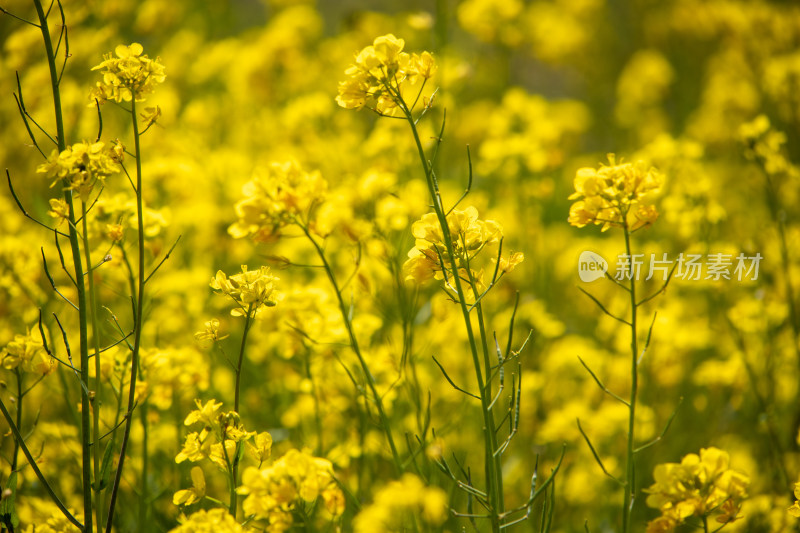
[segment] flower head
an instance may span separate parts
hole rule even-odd
[[[274,237],[280,229],[301,219],[306,223],[313,208],[324,200],[327,189],[327,183],[318,171],[307,172],[294,161],[281,163],[273,163],[266,169],[257,170],[252,180],[245,184],[243,191],[245,198],[236,204],[235,209],[239,220],[228,228],[228,232],[235,238],[250,236],[257,241],[266,241]]]
[[[336,99],[340,106],[349,109],[360,109],[366,106],[374,109],[381,114],[392,115],[396,114],[397,106],[403,103],[402,90],[404,85],[416,83],[419,79],[426,80],[431,78],[437,69],[432,55],[428,51],[421,54],[409,54],[403,51],[405,41],[390,34],[376,37],[372,46],[367,46],[356,55],[355,62],[345,71],[346,79],[339,83],[339,93]]]
[[[651,224],[656,220],[658,213],[652,202],[653,196],[659,192],[662,184],[662,178],[654,168],[649,168],[642,162],[617,164],[613,154],[609,154],[609,166],[601,165],[599,169],[587,168],[579,169],[574,180],[575,192],[568,199],[580,199],[570,207],[569,223],[580,228],[590,223],[602,226],[603,232],[611,227],[624,227],[632,231]]]
[[[77,192],[83,201],[86,201],[97,182],[103,183],[107,177],[120,171],[120,166],[114,158],[111,151],[105,149],[104,143],[100,142],[91,143],[83,142],[68,147],[63,151],[54,150],[48,160],[37,168],[37,173],[45,174],[47,178],[52,179],[51,188],[61,181],[64,185],[65,189]],[[54,212],[61,216],[61,211],[56,209],[52,204]]]
[[[243,264],[241,273],[229,276],[220,270],[212,280],[210,286],[233,299],[238,306],[230,312],[234,316],[246,316],[249,312],[253,317],[261,307],[276,306],[279,294],[275,289],[275,282],[279,279],[272,274],[269,267],[263,266],[256,270],[247,270],[247,266]]]
[[[498,222],[491,220],[480,220],[477,209],[471,206],[463,210],[454,209],[446,217],[449,234],[459,275],[465,281],[475,280],[480,286],[482,282],[482,270],[475,270],[476,257],[487,245],[499,243],[503,236],[503,230]],[[409,251],[407,260],[403,267],[406,280],[424,283],[431,279],[444,280],[443,263],[448,264],[446,246],[443,232],[435,213],[428,213],[412,225],[412,233],[416,239],[414,248]],[[501,275],[512,270],[525,257],[520,253],[513,253],[507,258],[499,258],[500,264],[497,269]],[[448,276],[451,271],[450,265],[447,265]]]
[[[24,335],[16,335],[13,341],[9,342],[6,346],[0,353],[0,365],[6,369],[17,369],[27,372],[43,375],[47,375],[55,369],[55,362],[46,351],[40,333],[33,334],[30,330]]]
[[[151,59],[143,52],[142,44],[134,43],[128,46],[124,45],[116,46],[115,56],[111,54],[105,54],[102,62],[91,70],[100,70],[103,75],[103,80],[97,84],[90,94],[91,106],[96,100],[102,103],[108,100],[113,100],[117,102],[128,101],[144,101],[146,95],[152,92],[155,86],[165,81],[164,66],[159,62],[161,58]]]
[[[743,501],[747,496],[746,489],[749,483],[749,477],[729,468],[730,456],[724,451],[712,447],[700,450],[700,454],[690,454],[684,457],[680,463],[667,463],[657,465],[654,471],[655,483],[645,491],[649,493],[647,500],[648,506],[660,509],[662,515],[648,524],[647,531],[651,533],[672,531],[675,527],[691,516],[706,517],[716,513],[716,520],[723,524],[736,520]]]

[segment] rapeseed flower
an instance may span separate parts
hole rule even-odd
[[[65,190],[75,191],[83,201],[88,200],[90,194],[98,182],[102,185],[107,177],[120,171],[120,167],[110,151],[105,149],[104,143],[100,142],[91,143],[83,142],[68,147],[63,151],[53,150],[50,156],[46,162],[38,166],[37,173],[45,174],[47,178],[52,179],[51,188],[61,181],[64,185]],[[58,206],[51,203],[52,211],[57,217],[65,214],[63,205]]]
[[[347,79],[339,83],[337,102],[341,107],[358,110],[366,106],[381,114],[394,116],[399,105],[405,105],[402,94],[404,85],[413,84],[420,80],[426,81],[432,77],[436,71],[436,65],[432,55],[428,52],[409,54],[403,51],[405,41],[390,34],[376,37],[372,46],[367,46],[356,55],[355,62],[345,72]]]
[[[649,168],[641,161],[634,163],[617,163],[614,154],[608,154],[609,166],[601,165],[599,169],[589,168],[582,168],[578,170],[574,181],[575,191],[568,199],[580,199],[570,207],[569,223],[580,228],[590,223],[602,226],[602,232],[611,227],[623,227],[633,231],[651,224],[657,219],[658,213],[652,202],[653,196],[661,190],[662,178],[654,168]]]
[[[55,368],[55,362],[46,351],[42,340],[40,334],[32,334],[30,330],[24,335],[17,334],[12,342],[11,340],[0,353],[0,366],[9,370],[18,369],[24,372],[46,375],[52,372]]]
[[[279,163],[272,163],[268,168],[256,170],[254,178],[243,186],[244,199],[238,202],[235,206],[238,221],[229,227],[228,232],[235,238],[250,236],[257,242],[267,241],[276,237],[280,229],[301,219],[307,224],[311,210],[324,200],[327,189],[327,183],[318,171],[307,172],[294,161]]]
[[[426,486],[420,478],[412,474],[404,474],[401,479],[390,483],[378,491],[372,504],[364,508],[354,519],[354,532],[359,533],[386,533],[406,531],[405,521],[411,516],[421,518],[427,525],[438,526],[446,520],[448,513],[448,496],[441,488]]]
[[[181,525],[171,530],[171,533],[240,533],[245,530],[226,509],[219,508],[208,510],[200,510],[194,513],[184,520]]]
[[[669,532],[689,518],[693,516],[705,519],[716,513],[716,521],[723,524],[736,520],[743,500],[747,498],[746,490],[749,483],[749,477],[729,468],[730,458],[727,452],[711,447],[701,450],[699,454],[687,454],[680,463],[667,463],[657,465],[654,472],[655,483],[646,490],[648,506],[660,509],[662,515],[648,524],[647,533]]]
[[[230,312],[232,316],[246,316],[250,314],[255,315],[261,307],[271,307],[276,305],[280,294],[275,289],[275,282],[279,279],[272,274],[269,267],[263,266],[256,270],[248,271],[246,265],[242,265],[242,272],[229,276],[220,270],[212,280],[209,286],[233,299],[237,307]]]
[[[120,45],[115,48],[116,57],[110,53],[104,55],[104,60],[91,70],[100,70],[103,75],[103,80],[97,83],[90,96],[92,106],[96,100],[101,103],[110,100],[118,102],[129,101],[133,99],[137,102],[144,101],[147,94],[153,92],[155,86],[161,83],[165,80],[164,66],[159,62],[161,58],[151,59],[143,52],[143,46],[137,42],[130,45]],[[154,113],[147,113],[150,118]]]

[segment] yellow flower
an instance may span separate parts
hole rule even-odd
[[[191,505],[200,501],[205,497],[206,491],[206,484],[203,471],[200,467],[196,466],[191,469],[192,488],[180,490],[175,493],[173,497],[173,505]]]
[[[482,271],[474,269],[477,255],[489,244],[497,244],[503,236],[502,226],[494,220],[479,220],[478,210],[471,206],[463,210],[454,209],[447,215],[446,219],[458,271],[461,278],[467,281],[474,279],[478,285],[482,284]],[[412,234],[416,238],[415,245],[408,253],[408,258],[403,267],[406,280],[422,284],[432,279],[444,280],[442,261],[448,262],[443,232],[435,213],[428,213],[412,225]],[[500,258],[500,273],[509,272],[524,259],[524,254],[514,253],[507,258]],[[448,279],[453,273],[448,263],[447,268]]]
[[[48,160],[37,168],[37,173],[45,174],[47,178],[52,179],[51,188],[61,181],[65,186],[65,190],[72,190],[77,192],[83,201],[88,200],[89,195],[98,181],[103,183],[107,177],[120,171],[119,165],[108,151],[104,149],[104,143],[100,142],[90,143],[85,142],[72,145],[61,152],[54,150]]]
[[[247,270],[247,266],[243,264],[241,273],[229,276],[220,270],[212,280],[210,286],[233,299],[238,307],[231,311],[232,316],[246,316],[249,310],[254,316],[262,306],[271,307],[276,305],[279,295],[274,286],[275,281],[279,279],[271,274],[269,267],[264,266],[252,271]]]
[[[55,362],[44,349],[44,345],[39,332],[32,333],[29,329],[25,335],[16,334],[13,341],[9,342],[6,346],[0,353],[0,364],[3,368],[11,370],[17,368],[24,372],[46,375],[52,372],[55,368]]]
[[[651,199],[661,190],[662,178],[654,168],[647,168],[641,160],[635,164],[627,163],[616,164],[615,155],[608,154],[609,166],[601,165],[599,169],[585,168],[578,170],[574,182],[575,192],[568,199],[580,199],[571,206],[568,220],[573,226],[582,227],[590,223],[602,226],[602,232],[611,227],[624,227],[632,231],[651,224],[656,220],[658,213]]]
[[[69,215],[69,207],[66,201],[60,198],[59,198],[49,200],[50,208],[48,215],[56,219],[56,226],[59,226],[63,221],[68,219]]]
[[[427,487],[420,478],[412,474],[404,474],[400,480],[393,481],[378,491],[372,504],[363,508],[354,519],[354,532],[359,533],[384,533],[406,531],[405,522],[411,523],[416,522],[416,518],[420,518],[429,525],[438,526],[446,520],[448,513],[448,501],[447,494],[441,489],[437,487]]]
[[[128,101],[144,101],[144,96],[152,92],[155,86],[165,81],[164,66],[159,63],[160,57],[153,60],[143,53],[143,47],[138,43],[133,43],[129,46],[121,45],[117,46],[115,50],[116,58],[111,54],[104,55],[104,60],[91,70],[102,70],[103,80],[97,84],[90,94],[91,105],[95,105],[95,100],[103,103],[108,100],[113,100],[117,102]]]
[[[301,219],[307,223],[312,210],[324,200],[327,189],[327,183],[318,171],[307,172],[293,161],[282,163],[273,163],[266,169],[258,169],[253,178],[243,188],[244,199],[238,202],[235,207],[238,221],[229,227],[228,232],[235,238],[250,236],[256,241],[266,241],[275,237],[280,229]]]
[[[256,435],[254,439],[254,443],[247,442],[247,449],[251,454],[260,464],[269,459],[271,455],[273,440],[272,436],[267,432],[261,432]]]
[[[184,520],[182,524],[176,528],[172,529],[170,533],[240,533],[244,531],[242,527],[230,513],[225,509],[218,508],[210,510],[201,510],[194,513]]]
[[[647,498],[647,505],[661,510],[662,516],[650,522],[647,529],[648,533],[672,531],[675,527],[691,516],[707,517],[716,512],[716,520],[721,523],[727,523],[736,520],[743,500],[747,498],[746,490],[750,479],[745,475],[729,468],[730,459],[728,454],[722,450],[712,447],[701,450],[699,455],[691,454],[684,457],[680,463],[667,463],[657,465],[654,471],[655,483],[644,491],[650,494]]]
[[[402,94],[405,85],[414,84],[419,77],[425,80],[430,79],[436,71],[436,65],[431,53],[425,52],[419,55],[403,52],[405,41],[390,34],[376,37],[372,46],[367,46],[356,55],[355,63],[345,70],[346,79],[340,82],[336,101],[341,107],[357,110],[367,106],[381,114],[395,115],[398,106],[405,105]]]
[[[203,347],[209,347],[218,341],[226,338],[230,335],[224,335],[220,336],[219,331],[220,321],[215,318],[204,323],[205,330],[196,332],[194,335],[195,340]]]

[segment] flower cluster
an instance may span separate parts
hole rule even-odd
[[[608,154],[609,166],[601,165],[599,169],[589,168],[580,168],[574,180],[575,192],[568,198],[572,200],[582,198],[570,207],[569,223],[580,228],[591,223],[602,226],[602,232],[611,227],[623,227],[633,231],[651,224],[657,219],[658,213],[652,202],[653,196],[659,192],[662,184],[662,178],[654,168],[648,168],[641,160],[636,163],[616,163],[614,154]]]
[[[651,507],[660,509],[661,516],[649,522],[647,528],[647,533],[662,533],[671,532],[688,518],[694,516],[706,519],[713,513],[717,513],[716,520],[723,525],[736,520],[743,501],[747,496],[746,489],[749,483],[748,476],[730,469],[729,465],[730,459],[727,453],[715,447],[701,449],[699,456],[693,453],[684,457],[680,463],[668,463],[657,465],[654,472],[655,483],[645,491],[649,493],[647,504]]]
[[[184,520],[182,524],[176,528],[172,529],[170,533],[241,533],[244,529],[227,510],[219,508],[208,510],[200,510],[194,513]]]
[[[203,428],[198,432],[188,433],[183,448],[175,458],[176,464],[187,460],[197,462],[208,459],[222,470],[227,471],[237,452],[238,443],[246,441],[256,436],[256,432],[248,432],[241,423],[236,412],[220,412],[223,403],[209,400],[204,406],[199,400],[195,400],[198,409],[191,412],[184,421],[184,425],[191,426],[202,422]]]
[[[250,236],[257,242],[267,241],[277,236],[277,232],[282,228],[297,221],[298,217],[307,219],[312,209],[324,200],[327,187],[327,183],[318,171],[306,172],[294,161],[280,163],[272,163],[269,168],[257,170],[252,180],[245,184],[243,191],[245,198],[235,205],[238,221],[230,226],[228,232],[235,238]]]
[[[788,513],[792,516],[796,518],[800,518],[800,482],[794,484],[794,493],[795,501],[792,506],[787,509]]]
[[[483,269],[474,270],[475,258],[487,244],[497,244],[503,236],[502,226],[494,220],[479,220],[477,209],[471,206],[463,210],[454,209],[447,216],[447,223],[459,276],[468,282],[474,281],[479,285],[483,283]],[[447,262],[447,252],[441,226],[435,213],[428,213],[412,225],[412,233],[416,240],[415,245],[408,253],[408,258],[403,267],[406,281],[414,281],[421,284],[433,279],[442,280],[450,277],[452,270],[448,264],[446,277],[442,261]],[[510,271],[524,259],[523,253],[515,252],[507,258],[499,258],[500,264],[497,269],[501,274]]]
[[[359,533],[384,533],[405,531],[405,520],[412,519],[408,523],[417,523],[415,518],[420,517],[424,523],[435,526],[442,524],[446,520],[448,513],[448,496],[443,490],[437,487],[427,487],[420,478],[412,474],[404,474],[401,479],[390,483],[378,491],[372,504],[364,508],[354,519],[354,532]]]
[[[409,54],[403,51],[405,41],[389,34],[375,38],[372,46],[367,46],[357,54],[355,61],[345,72],[347,79],[339,83],[337,102],[340,106],[349,109],[360,109],[366,106],[382,114],[393,116],[400,105],[406,105],[401,94],[404,84],[414,84],[420,79],[424,81],[430,79],[436,71],[436,65],[432,55],[428,51],[421,54]]]
[[[13,341],[9,342],[6,346],[0,353],[0,366],[8,370],[18,369],[24,372],[46,375],[55,370],[55,362],[45,350],[40,335],[34,335],[29,331],[24,335],[16,334]]]
[[[300,502],[314,502],[318,497],[322,497],[326,510],[333,516],[340,516],[344,510],[344,495],[332,476],[332,465],[328,460],[314,457],[306,451],[292,449],[267,468],[261,469],[250,467],[245,470],[242,477],[242,486],[236,489],[238,493],[247,496],[243,503],[244,514],[268,522],[267,530],[273,533],[280,533],[289,529],[293,525],[292,510]]]
[[[87,200],[97,182],[103,183],[107,177],[120,171],[120,167],[117,161],[115,153],[105,149],[104,143],[100,142],[91,143],[83,142],[68,147],[63,151],[54,150],[48,160],[37,168],[37,173],[45,174],[48,179],[52,179],[51,188],[61,181],[65,185],[65,189],[75,191],[83,201]],[[53,215],[57,217],[67,216],[64,204],[51,204]]]
[[[210,286],[233,299],[238,307],[231,311],[232,316],[255,316],[259,309],[263,307],[271,307],[276,305],[280,295],[275,289],[275,282],[279,279],[272,274],[269,267],[263,266],[256,270],[248,271],[246,265],[241,265],[242,273],[228,276],[220,270],[212,280]]]
[[[102,103],[108,100],[112,100],[119,103],[123,101],[144,101],[146,95],[153,92],[155,86],[165,81],[164,66],[159,63],[160,57],[153,60],[143,53],[143,46],[136,42],[128,46],[120,45],[115,48],[116,58],[111,54],[105,54],[102,62],[91,70],[102,70],[103,78],[91,92],[90,97],[93,106],[95,100]]]
[[[760,163],[768,175],[792,174],[796,177],[799,170],[785,157],[783,147],[786,143],[787,139],[785,134],[773,128],[768,117],[764,115],[760,115],[752,121],[741,125],[739,129],[739,135],[745,146],[745,156],[749,159]]]

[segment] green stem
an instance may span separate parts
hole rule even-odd
[[[631,316],[630,324],[631,330],[631,390],[629,402],[629,417],[626,462],[626,478],[624,486],[623,509],[623,533],[629,533],[633,499],[635,494],[634,479],[635,410],[638,391],[638,350],[637,327],[637,305],[633,258],[631,254],[630,232],[626,222],[623,226],[627,256],[629,261]]]
[[[16,379],[17,383],[16,421],[17,428],[22,428],[22,412],[23,408],[22,387],[22,378],[23,374],[19,371],[19,368],[15,368]],[[14,443],[14,447],[11,466],[11,472],[17,471],[18,459],[18,455],[20,447],[20,443],[15,438]]]
[[[251,303],[248,308],[246,314],[246,318],[238,359],[238,363],[236,368],[235,385],[235,393],[234,410],[237,414],[241,414],[239,410],[240,396],[240,380],[245,350],[246,342],[252,319],[253,309],[253,304]]]
[[[447,255],[453,270],[452,276],[467,332],[480,397],[484,426],[485,474],[489,499],[491,524],[493,533],[500,533],[500,513],[503,497],[500,493],[501,485],[498,481],[503,473],[497,470],[497,463],[494,456],[496,449],[495,424],[490,404],[491,398],[486,393],[491,390],[491,384],[484,381],[477,344],[470,318],[464,291],[459,274],[453,245],[445,213],[431,167],[425,154],[413,116],[401,97],[397,94],[399,106],[410,125],[420,159],[424,169],[428,188],[442,233]]]
[[[368,386],[374,398],[374,402],[391,451],[397,475],[405,471],[393,438],[389,421],[384,409],[382,400],[377,390],[374,378],[360,349],[353,327],[347,307],[343,299],[337,280],[320,244],[312,236],[307,226],[298,220],[295,220],[315,249],[336,295],[341,315],[348,333],[351,347],[357,358],[364,374]]]
[[[87,385],[89,380],[87,308],[84,275],[77,232],[75,225],[75,211],[71,190],[64,189],[64,198],[69,208],[69,240],[72,253],[77,295],[77,304],[79,316],[80,379]],[[84,531],[88,533],[93,532],[92,519],[91,454],[91,404],[87,393],[82,386],[81,400],[82,493],[83,491]],[[59,76],[55,61],[55,54],[51,40],[47,18],[40,0],[34,0],[35,6],[44,43],[49,70],[54,107],[56,127],[56,139],[59,152],[64,151],[66,147],[59,83]]]
[[[145,259],[142,184],[142,173],[140,139],[138,121],[136,113],[136,102],[134,97],[131,102],[131,111],[135,152],[136,172],[137,227],[138,239],[138,270],[134,343],[131,358],[131,369],[128,394],[128,410],[122,439],[118,465],[111,494],[105,533],[110,533],[112,528],[115,505],[119,490],[133,418],[132,413],[135,400],[135,392],[139,362],[139,356],[143,323],[145,264]],[[148,498],[147,494],[141,494],[140,498]]]
[[[140,487],[139,516],[139,525],[148,524],[148,513],[150,500],[148,496],[148,472],[149,468],[148,443],[148,424],[147,420],[148,414],[148,406],[146,400],[142,402],[140,410],[140,418],[143,433],[142,438],[142,466]]]
[[[89,305],[88,311],[91,320],[95,367],[94,396],[91,400],[93,405],[93,444],[95,492],[100,492],[100,469],[102,458],[102,452],[100,444],[100,402],[101,380],[100,347],[96,311],[97,307],[96,294],[94,283],[94,273],[92,269],[91,253],[88,235],[87,204],[82,200],[81,202],[83,247],[87,269]],[[96,520],[99,528],[102,523],[102,505],[95,505]]]
[[[240,415],[239,407],[240,399],[240,381],[248,332],[252,324],[254,306],[251,302],[247,310],[246,317],[239,354],[235,380],[235,392],[234,411]],[[238,476],[239,454],[237,448],[231,468],[230,512],[235,518],[237,507],[237,495],[235,490]]]

